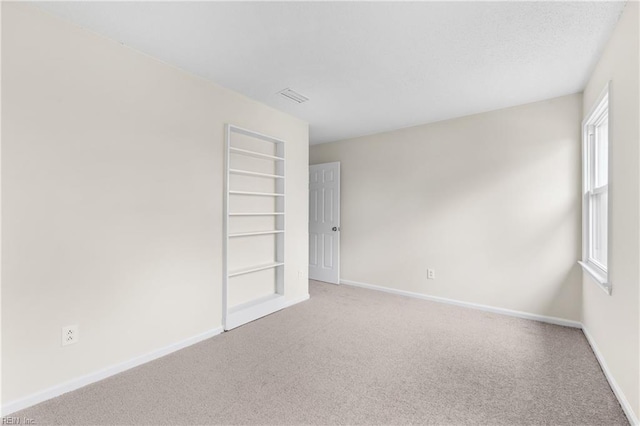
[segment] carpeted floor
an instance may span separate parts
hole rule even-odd
[[[310,282],[310,300],[142,366],[12,415],[33,418],[39,424],[366,424],[515,425],[534,424],[557,425],[615,425],[628,424],[586,340],[579,330],[352,287]]]

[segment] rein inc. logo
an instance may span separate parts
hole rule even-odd
[[[17,417],[13,416],[15,417],[3,417],[2,420],[2,425],[35,425],[36,423],[35,419],[34,419],[27,417]]]

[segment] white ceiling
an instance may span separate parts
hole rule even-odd
[[[457,117],[550,98],[581,91],[615,25],[624,6],[623,2],[180,2],[59,2],[37,3],[38,7],[167,62],[310,122],[311,143],[322,143]],[[276,93],[289,87],[311,99],[298,105]]]

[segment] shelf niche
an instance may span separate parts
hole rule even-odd
[[[282,140],[228,124],[226,128],[225,197],[223,284],[223,327],[229,330],[284,308],[284,286],[285,200],[285,144]]]

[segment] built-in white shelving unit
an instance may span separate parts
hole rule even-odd
[[[284,304],[284,278],[285,206],[285,143],[281,140],[232,125],[227,125],[226,130],[225,204],[223,282],[223,323],[226,331],[283,308]]]

